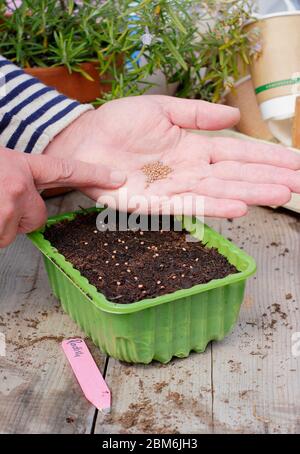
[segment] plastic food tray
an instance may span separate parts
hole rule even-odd
[[[232,329],[236,322],[243,299],[246,279],[256,271],[255,260],[218,233],[205,225],[203,242],[209,247],[214,247],[238,269],[238,273],[219,279],[161,296],[124,305],[110,302],[57,251],[43,235],[45,229],[62,220],[73,220],[82,210],[49,218],[45,227],[27,235],[43,254],[50,284],[55,295],[61,302],[63,308],[70,316],[103,352],[117,359],[134,363],[149,363],[153,360],[166,363],[173,357],[187,357],[191,351],[203,352],[210,341],[223,339]],[[190,228],[195,228],[190,218],[184,217],[182,221],[185,229],[196,236]]]

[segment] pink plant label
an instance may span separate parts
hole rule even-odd
[[[94,360],[84,340],[79,338],[63,340],[62,347],[65,354],[86,398],[98,409],[106,412],[110,411],[111,403],[111,393]]]

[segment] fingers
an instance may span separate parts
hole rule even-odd
[[[165,96],[156,96],[157,100],[161,103],[164,109],[172,123],[183,128],[210,130],[217,130],[231,127],[238,122],[240,118],[239,109],[223,105],[211,103],[199,100],[183,99]]]
[[[210,151],[211,163],[215,163],[221,161],[239,161],[253,163],[267,164],[279,167],[283,167],[295,170],[300,169],[300,154],[282,146],[274,144],[267,144],[254,141],[247,141],[230,138],[220,137],[215,137],[213,138],[208,138]],[[203,137],[198,137],[199,141],[199,152],[201,152],[201,145],[203,148]],[[197,141],[195,133],[194,143]]]
[[[0,248],[6,247],[12,242],[13,242],[17,234],[18,227],[19,221],[19,217],[17,213],[13,204],[6,203],[5,206],[2,206],[0,216]]]
[[[20,207],[18,203],[5,203],[1,210],[0,225],[0,248],[6,247],[15,240],[18,233],[27,233],[35,230],[40,227],[46,222],[47,214],[46,206],[38,193],[33,190],[31,194],[27,194],[27,198]]]
[[[248,205],[267,205],[265,206],[273,205],[280,206],[286,204],[290,200],[291,194],[290,190],[286,186],[274,184],[254,184],[246,182],[234,181],[226,181],[215,178],[206,178],[199,182],[194,188],[194,192],[207,196],[217,198],[221,198],[239,200],[244,202]]]
[[[251,164],[228,161],[224,161],[210,166],[212,176],[221,179],[226,180],[245,181],[257,184],[274,184],[286,186],[288,188],[293,192],[300,193],[300,172],[296,172],[288,169],[261,164]]]
[[[111,169],[100,164],[93,164],[84,162],[77,160],[73,160],[61,159],[48,156],[38,155],[27,155],[27,160],[35,183],[38,189],[44,189],[58,186],[85,187],[89,186],[115,189],[123,185],[126,179],[126,176],[122,171]]]
[[[182,200],[182,204],[178,203],[179,196],[172,196],[167,204],[171,206],[170,214],[175,215],[182,215],[180,214],[191,216],[193,215],[198,216],[217,217],[222,218],[237,218],[246,215],[248,210],[247,206],[243,201],[237,200],[233,200],[222,198],[217,198],[204,196],[200,196],[195,193],[180,194],[180,199]],[[166,209],[165,202],[162,201],[159,211],[159,213],[165,214]]]
[[[112,208],[127,212],[135,212],[141,214],[151,214],[176,215],[220,217],[227,217],[234,218],[244,216],[247,212],[247,205],[243,201],[203,196],[196,193],[186,192],[188,193],[177,194],[169,197],[165,196],[144,198],[125,199],[123,198],[114,200],[114,203],[110,204],[111,199],[102,195],[97,199],[100,205],[106,204]]]
[[[28,233],[33,231],[37,229],[46,223],[47,219],[47,210],[44,202],[37,192],[36,192],[28,202],[26,206],[21,219],[20,220],[18,228],[17,233]]]

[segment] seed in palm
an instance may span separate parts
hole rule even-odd
[[[169,174],[173,172],[173,169],[167,165],[165,165],[160,161],[157,161],[147,164],[142,167],[142,170],[146,177],[146,181],[148,185],[158,180],[165,179]]]

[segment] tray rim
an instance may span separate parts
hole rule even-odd
[[[41,251],[44,256],[52,262],[86,297],[90,301],[99,309],[105,312],[113,314],[129,314],[137,312],[153,307],[214,289],[244,281],[256,272],[256,264],[254,259],[229,240],[205,224],[204,225],[204,235],[209,239],[214,237],[219,239],[241,258],[247,266],[245,270],[239,272],[220,279],[215,279],[205,284],[198,284],[187,289],[181,289],[174,292],[152,298],[145,299],[128,304],[120,304],[110,301],[91,284],[68,260],[53,247],[49,241],[45,239],[43,234],[46,228],[58,222],[65,220],[71,220],[75,218],[77,214],[83,214],[87,212],[99,212],[102,210],[96,207],[85,209],[77,210],[49,217],[46,223],[46,225],[27,235],[34,245]],[[192,218],[188,216],[183,216],[183,224],[186,230],[192,235],[192,231],[187,228]],[[201,223],[197,219],[196,223]]]

